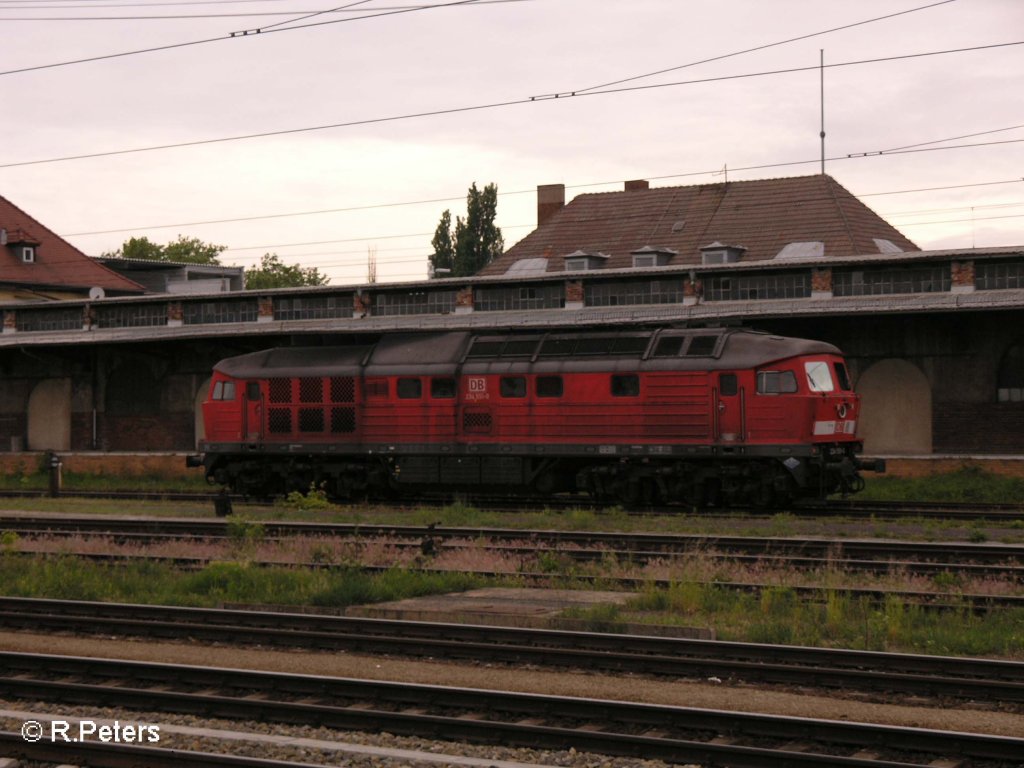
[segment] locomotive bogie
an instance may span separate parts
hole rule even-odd
[[[827,344],[737,330],[659,331],[480,336],[465,332],[385,336],[373,346],[269,350],[223,361],[215,368],[209,400],[203,405],[208,437],[200,460],[210,481],[255,496],[319,487],[340,498],[446,490],[491,490],[537,496],[573,492],[625,503],[769,503],[859,489],[856,426],[860,408],[839,350]]]

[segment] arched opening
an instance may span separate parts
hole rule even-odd
[[[43,380],[36,385],[29,396],[27,418],[27,429],[28,449],[34,451],[66,451],[70,449],[71,437],[71,393],[72,383],[69,378]]]
[[[1000,364],[997,377],[997,387],[996,398],[998,402],[1019,402],[1024,401],[1024,343],[1018,341],[1006,351]]]
[[[207,399],[210,385],[211,379],[207,378],[200,386],[194,401],[195,446],[198,447],[198,443],[205,438],[205,424],[201,404]]]
[[[888,359],[875,363],[862,374],[856,387],[862,399],[862,411],[858,431],[864,442],[866,454],[931,454],[933,449],[932,430],[932,394],[928,379],[920,369],[905,360]]]

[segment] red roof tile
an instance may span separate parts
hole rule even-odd
[[[789,243],[823,242],[825,257],[877,254],[880,250],[874,239],[887,240],[903,251],[918,251],[918,247],[827,175],[809,176],[623,191],[579,195],[483,270],[480,274],[504,274],[517,260],[548,257],[547,272],[563,271],[563,257],[578,250],[608,254],[607,269],[632,267],[631,252],[646,246],[678,251],[668,264],[701,264],[701,248],[714,242],[746,248],[741,261],[772,259]]]
[[[0,197],[0,230],[6,230],[8,244],[0,247],[0,284],[9,284],[65,288],[84,292],[95,286],[121,294],[136,294],[145,292],[143,287],[103,266],[64,240],[5,198]],[[19,246],[23,244],[36,246],[35,260],[30,263],[23,262]]]

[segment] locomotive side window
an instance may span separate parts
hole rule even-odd
[[[635,375],[613,375],[611,378],[611,395],[618,397],[630,397],[639,396],[640,392],[639,377]]]
[[[585,337],[579,339],[576,346],[573,354],[578,355],[601,355],[610,353],[614,342],[614,338],[604,337]]]
[[[735,396],[738,392],[738,380],[736,374],[721,374],[719,377],[720,394],[724,396]]]
[[[540,357],[560,357],[572,355],[578,339],[572,338],[561,338],[555,337],[544,340],[543,344],[539,353]]]
[[[450,399],[456,397],[456,386],[454,378],[442,378],[439,377],[431,379],[431,397],[438,399]]]
[[[672,336],[659,338],[652,356],[656,357],[675,357],[680,353],[685,337],[681,336],[671,337]]]
[[[815,362],[805,362],[804,365],[810,390],[814,392],[832,392],[835,388],[828,364],[822,361]]]
[[[396,390],[398,398],[403,399],[419,399],[422,395],[422,381],[418,378],[398,378]]]
[[[538,376],[536,380],[536,396],[542,398],[561,397],[563,393],[563,380],[561,376]]]
[[[796,393],[798,389],[796,377],[792,371],[765,371],[757,373],[757,390],[758,394],[783,394]]]
[[[521,398],[526,396],[526,382],[525,377],[502,377],[500,381],[500,391],[501,397],[510,398]]]
[[[712,355],[718,340],[718,336],[693,336],[685,353],[686,356],[707,356]]]
[[[836,362],[834,365],[836,376],[841,390],[850,391],[852,388],[847,370],[844,364],[840,362]]]
[[[538,341],[537,337],[525,339],[514,339],[507,341],[502,351],[502,357],[531,357],[536,349]]]
[[[212,400],[220,400],[229,401],[235,399],[235,382],[229,381],[218,381],[214,387],[212,395]]]
[[[476,339],[468,353],[466,358],[481,358],[498,357],[504,344],[504,340],[486,339]]]

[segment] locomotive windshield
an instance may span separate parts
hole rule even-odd
[[[235,399],[235,383],[232,381],[218,381],[214,386],[211,399],[216,400],[224,400],[229,401]]]
[[[810,390],[814,392],[832,392],[835,388],[829,367],[827,362],[821,361],[816,362],[805,362],[804,365]]]

